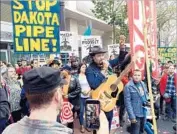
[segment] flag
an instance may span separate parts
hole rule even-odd
[[[92,25],[90,20],[90,25],[88,25],[88,26],[84,33],[84,36],[90,36],[92,33]],[[84,56],[83,61],[84,61],[88,64],[91,63],[92,60],[90,56],[89,55],[85,57]],[[82,54],[81,53],[81,55],[82,55]]]
[[[84,34],[84,36],[90,36],[92,34],[92,30],[90,24],[85,31]]]

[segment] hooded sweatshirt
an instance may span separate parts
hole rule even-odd
[[[61,124],[57,122],[51,121],[52,122],[40,120],[31,120],[29,117],[25,116],[25,117],[16,123],[13,124],[9,126],[4,130],[2,134],[71,134],[73,133],[72,130]]]

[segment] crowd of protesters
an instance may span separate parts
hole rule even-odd
[[[65,80],[69,84],[61,86],[67,89],[62,91],[62,99],[68,99],[72,106],[73,117],[74,119],[76,114],[79,119],[80,123],[80,130],[83,134],[85,132],[84,121],[84,111],[85,105],[86,100],[90,98],[90,92],[94,86],[90,85],[86,76],[86,70],[88,67],[88,63],[80,62],[76,59],[72,59],[70,63],[63,65],[60,59],[49,60],[44,67],[40,67],[38,60],[32,60],[29,65],[25,59],[21,59],[13,66],[2,61],[0,63],[1,72],[0,91],[0,133],[10,124],[16,123],[20,120],[25,116],[25,118],[22,123],[28,123],[28,115],[30,118],[35,118],[36,106],[42,106],[45,102],[47,106],[48,104],[47,99],[51,100],[54,108],[56,101],[58,100],[52,100],[49,96],[53,96],[55,92],[52,92],[56,85],[52,83],[58,80],[58,78],[54,79],[52,76],[54,72],[51,71],[58,70],[61,78]],[[124,90],[120,96],[117,106],[120,107],[120,112],[119,116],[120,120],[120,125],[123,126],[125,121],[125,111],[127,111],[131,124],[132,129],[131,133],[134,134],[141,133],[144,129],[142,125],[144,121],[144,116],[142,112],[142,106],[148,102],[148,90],[146,84],[142,83],[141,74],[139,70],[135,70],[134,72],[130,72],[126,76],[122,78],[122,83],[123,81],[125,87]],[[159,59],[159,69],[160,75],[158,80],[152,78],[152,86],[153,92],[160,93],[160,106],[157,106],[158,111],[163,115],[165,121],[169,120],[175,123],[176,115],[176,101],[177,77],[175,69],[175,65],[170,61],[162,65]],[[62,130],[64,134],[65,132],[72,133],[70,129],[74,130],[74,120],[65,124],[69,129]],[[31,93],[27,93],[24,86],[30,87]],[[37,92],[41,93],[41,96],[35,93]],[[60,118],[56,120],[62,123]],[[9,130],[6,130],[4,134],[8,133]],[[129,53],[124,53],[124,58],[127,54]],[[114,59],[114,55],[109,58]],[[49,129],[49,124],[45,126]],[[39,102],[34,99],[37,97]],[[140,92],[141,97],[139,97],[139,93],[136,92]],[[32,131],[32,129],[28,129],[28,131]],[[43,73],[43,76],[38,73]],[[42,79],[44,83],[41,84]],[[61,128],[65,128],[64,126],[60,127]],[[125,69],[121,68],[120,66],[117,68]],[[44,95],[45,91],[47,95]],[[88,128],[87,131],[91,131]],[[54,70],[50,70],[50,68]],[[120,56],[119,59],[120,62]]]

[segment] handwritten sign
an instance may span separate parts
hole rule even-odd
[[[177,63],[176,56],[177,58],[177,48],[175,47],[167,47],[169,48],[165,47],[159,47],[158,49],[158,53],[160,57],[162,63],[165,63],[170,60],[171,61],[174,63]]]
[[[90,52],[91,47],[96,46],[101,46],[102,48],[102,41],[100,36],[81,36],[81,42],[82,54],[82,58],[83,58],[89,55],[89,50]]]
[[[111,44],[113,45],[108,45],[108,52],[109,56],[114,55],[118,55],[119,53],[119,45],[117,44]]]
[[[59,20],[60,9],[59,6],[59,1],[55,0],[36,0],[34,1],[30,0],[26,1],[14,0],[11,3],[12,10],[13,30],[14,36],[13,34],[14,42],[14,51],[20,53],[28,53],[32,52],[37,53],[43,52],[44,53],[54,53],[59,52],[60,47],[59,46],[59,32],[60,34],[59,25],[60,27]]]

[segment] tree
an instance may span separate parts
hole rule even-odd
[[[127,8],[126,4],[124,0],[104,0],[106,1],[100,0],[92,0],[92,1],[94,4],[94,9],[92,11],[97,18],[103,20],[108,23],[108,24],[112,26],[113,30],[113,36],[112,41],[113,39],[113,44],[118,43],[119,38],[118,40],[120,34],[124,34],[127,38],[128,40],[128,27],[125,21],[127,18]]]
[[[177,6],[176,8],[176,2],[177,2],[176,0],[174,1],[163,1],[157,0],[156,4],[157,10],[157,26],[158,30],[157,35],[159,42],[159,47],[161,43],[165,45],[166,46],[170,45],[168,44],[174,44],[172,43],[176,41],[176,30],[173,29],[176,29],[176,18],[177,20],[176,15],[177,15],[176,10]]]

